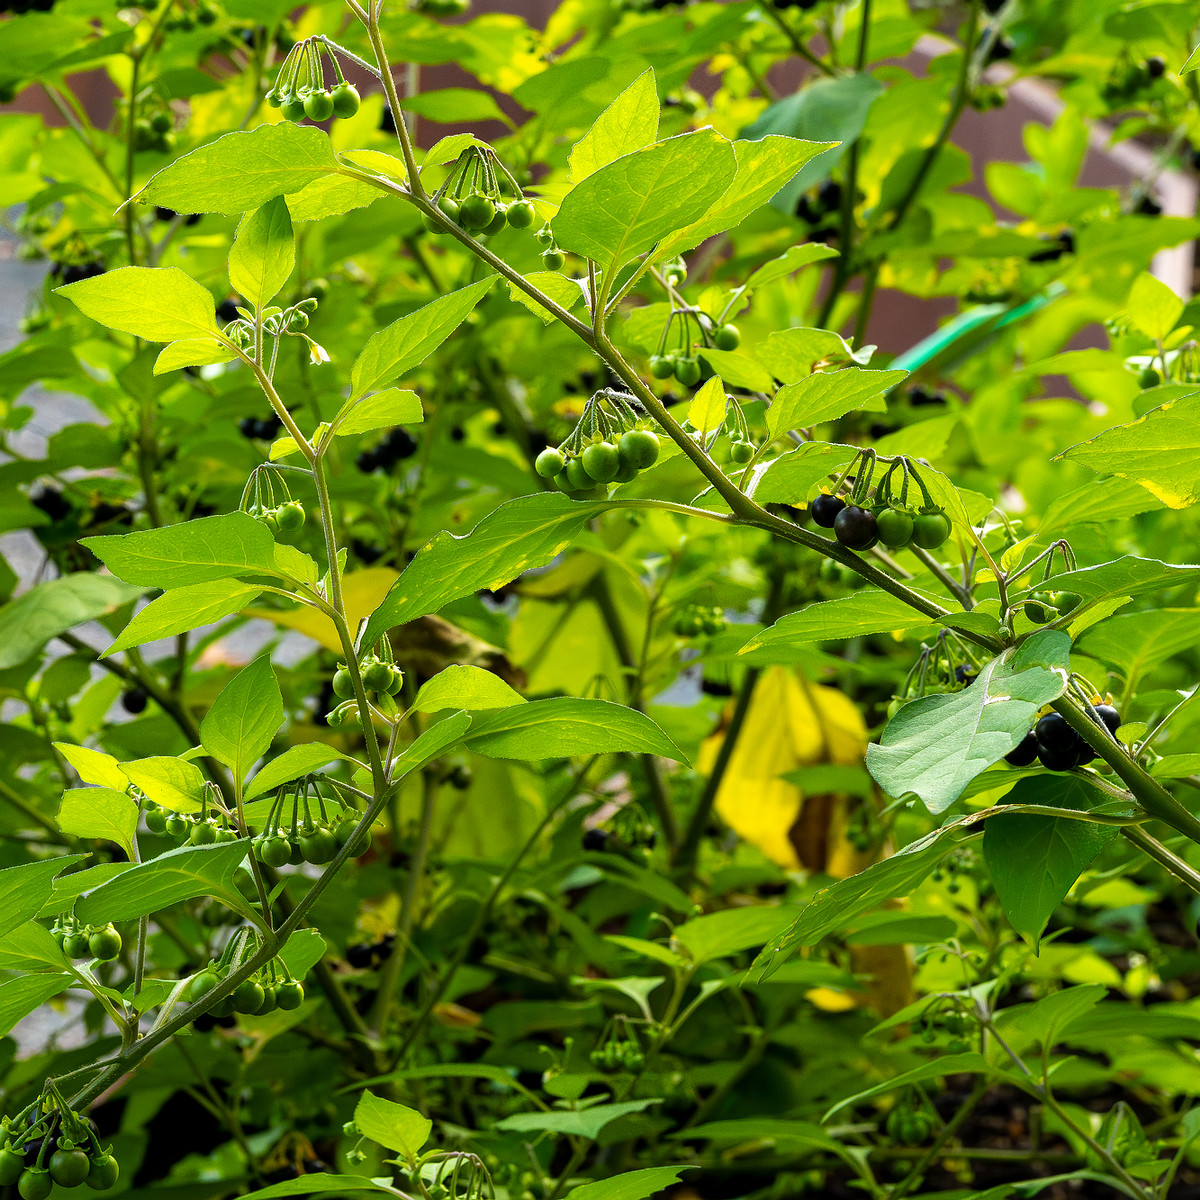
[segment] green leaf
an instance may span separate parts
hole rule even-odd
[[[983,851],[993,884],[1007,916],[1015,929],[1037,946],[1047,920],[1094,858],[1117,833],[1115,828],[1093,822],[1025,813],[999,813],[985,821]],[[1084,778],[1042,774],[1021,779],[1004,799],[1009,803],[1043,805],[1087,811],[1108,798]]]
[[[1113,475],[1137,483],[1171,509],[1181,509],[1200,502],[1200,392],[1167,402],[1129,423],[1111,428],[1091,439],[1068,449],[1057,456],[1080,462],[1101,474]]]
[[[242,511],[197,519],[182,524],[128,534],[85,538],[81,540],[118,578],[144,586],[171,589],[243,575],[276,575],[273,537],[265,525]]]
[[[724,1143],[758,1143],[766,1140],[782,1151],[817,1148],[840,1152],[840,1144],[817,1125],[797,1120],[757,1117],[735,1118],[705,1123],[674,1131],[667,1136],[674,1138],[695,1138]]]
[[[710,128],[675,136],[623,157],[595,172],[567,193],[551,225],[559,246],[597,261],[610,278],[635,256],[649,250],[666,236],[698,220],[729,185],[736,170],[736,157],[731,143]]]
[[[415,424],[423,421],[423,412],[420,400],[414,391],[391,388],[360,400],[348,402],[331,424],[333,434],[340,436],[360,434],[404,424]]]
[[[825,361],[849,364],[853,361],[865,366],[867,347],[855,353],[850,345],[836,332],[804,327],[792,327],[771,332],[756,350],[757,357],[777,379],[786,384],[800,383],[811,375],[816,364]]]
[[[839,252],[834,248],[819,242],[806,242],[791,247],[781,255],[768,261],[756,269],[747,277],[745,286],[749,289],[766,285],[788,276],[808,265],[839,256]],[[745,143],[735,142],[735,150]]]
[[[1200,565],[1182,564],[1168,564],[1157,560],[1128,556],[1124,556],[1110,562],[1053,576],[1054,589],[1075,591],[1086,601],[1100,600],[1112,597],[1131,597],[1200,581]],[[1029,590],[1037,590],[1044,585],[1037,583]]]
[[[129,781],[115,757],[109,754],[89,748],[61,742],[55,742],[54,747],[74,769],[84,783],[96,784],[122,791],[126,789]]]
[[[733,143],[736,166],[734,178],[719,198],[715,199],[698,220],[665,238],[655,256],[661,259],[692,249],[708,238],[733,229],[752,213],[768,202],[809,163],[834,147],[837,143],[807,141],[773,135],[757,140],[738,140]],[[822,246],[822,251],[809,261],[837,254]]]
[[[651,1106],[663,1102],[658,1097],[617,1103],[600,1104],[581,1111],[562,1111],[516,1114],[498,1122],[494,1128],[502,1131],[523,1132],[549,1131],[560,1134],[595,1140],[607,1125],[621,1117],[640,1112]]]
[[[6,1037],[19,1022],[37,1009],[49,999],[65,990],[72,983],[72,978],[68,973],[47,975],[41,974],[22,976],[0,985],[0,1037]]]
[[[584,298],[584,291],[578,281],[560,272],[536,271],[523,276],[526,280],[548,298],[569,311]],[[522,305],[546,324],[557,319],[553,313],[510,281],[507,285],[510,297],[513,301]]]
[[[55,939],[46,927],[35,920],[30,920],[5,934],[0,945],[0,971],[42,971],[48,967],[58,971],[65,971],[68,965],[65,955]]]
[[[143,593],[142,587],[132,587],[108,576],[94,573],[77,573],[63,576],[37,585],[0,609],[0,669],[8,669],[28,660],[53,638],[81,624],[106,616]]]
[[[332,175],[316,179],[301,190],[288,196],[285,203],[293,223],[316,221],[366,207],[387,195],[386,191],[372,183],[348,176]]]
[[[903,371],[870,371],[855,367],[849,367],[838,371],[813,374],[797,383],[786,385],[777,392],[767,412],[768,429],[773,436],[835,419],[853,411],[886,412],[886,393],[901,383],[908,375]]]
[[[1009,650],[983,667],[974,683],[958,692],[924,697],[907,703],[888,724],[879,743],[868,748],[865,764],[885,792],[898,799],[915,792],[931,811],[939,814],[955,802],[972,779],[1015,748],[1031,728],[1038,710],[1064,692],[1068,676],[1070,640],[1062,631],[1040,631],[1014,651]]]
[[[786,615],[774,624],[748,641],[739,652],[743,654],[774,645],[792,646],[798,643],[832,641],[871,634],[900,631],[934,624],[932,619],[920,613],[904,602],[882,591],[864,590],[831,600],[813,603]]]
[[[131,862],[104,862],[88,868],[58,877],[55,881],[52,895],[39,912],[40,917],[53,916],[71,910],[78,897],[130,869],[135,865]]]
[[[275,734],[285,721],[281,692],[272,668],[269,654],[264,654],[239,672],[221,692],[203,719],[200,728],[200,738],[206,752],[232,769],[236,782],[244,780],[250,766],[268,750]]]
[[[373,1192],[399,1198],[404,1194],[394,1188],[359,1175],[346,1175],[317,1172],[305,1174],[297,1178],[282,1181],[242,1195],[241,1200],[273,1200],[280,1197],[319,1195],[337,1196],[347,1192]]]
[[[130,781],[150,800],[162,807],[175,812],[189,814],[201,811],[205,788],[204,776],[194,764],[177,758],[162,756],[156,756],[124,763],[122,768]]]
[[[345,758],[344,753],[331,746],[319,742],[290,747],[268,763],[253,776],[245,791],[244,799],[251,800],[273,790],[282,784],[313,772],[330,763]]]
[[[169,342],[217,333],[214,301],[210,292],[178,268],[122,267],[92,278],[66,285],[54,290],[74,303],[84,314],[102,325],[149,341]]]
[[[232,287],[256,311],[267,305],[285,285],[295,265],[295,242],[288,206],[282,196],[276,196],[254,212],[242,223],[229,254],[229,276]]]
[[[1076,645],[1081,652],[1118,669],[1127,680],[1133,680],[1176,655],[1184,652],[1200,643],[1200,609],[1163,608],[1113,617],[1102,624],[1087,631]]]
[[[360,1097],[354,1112],[354,1120],[363,1135],[382,1146],[400,1153],[412,1163],[432,1133],[432,1122],[415,1110],[379,1097],[367,1090]]]
[[[844,1109],[910,1086],[953,1074],[1002,1074],[976,1051],[957,1054],[943,1055],[900,1074],[889,1080],[840,1101],[827,1111],[822,1119],[827,1122]]]
[[[208,338],[186,338],[166,345],[156,358],[153,374],[157,376],[186,367],[226,363],[238,358],[236,352],[217,340]]]
[[[794,504],[806,502],[815,488],[820,484],[828,485],[830,475],[837,476],[852,460],[856,452],[854,447],[816,442],[807,442],[771,461],[755,468],[755,478],[748,490],[761,503],[772,502]]]
[[[450,709],[472,711],[508,708],[526,703],[524,698],[494,673],[475,666],[465,665],[451,665],[427,681],[420,689],[412,706],[414,711],[428,713]]]
[[[681,1172],[696,1168],[682,1165],[650,1167],[627,1172],[581,1185],[568,1192],[565,1200],[643,1200],[679,1182]]]
[[[673,938],[689,952],[694,963],[699,964],[763,945],[778,936],[794,917],[788,909],[763,905],[727,909],[696,917],[676,927]]]
[[[714,375],[697,391],[689,405],[687,419],[691,426],[705,436],[721,426],[725,419],[728,403],[722,380],[719,375]]]
[[[260,207],[275,197],[300,191],[315,180],[337,172],[337,162],[328,135],[315,126],[286,123],[264,124],[250,130],[230,133],[184,156],[154,175],[136,198],[139,202],[170,207],[181,213],[217,213],[238,214]]]
[[[835,144],[812,159],[772,198],[772,205],[781,212],[791,215],[801,194],[827,178],[862,131],[873,103],[884,91],[883,84],[868,71],[830,78],[818,78],[791,95],[772,104],[741,133],[748,138],[762,138],[770,134],[781,134],[800,139],[827,140]]]
[[[63,832],[80,837],[113,841],[132,857],[133,851],[133,840],[138,818],[138,809],[134,801],[122,792],[106,787],[92,787],[65,790],[57,818],[59,826]]]
[[[261,589],[230,578],[223,578],[175,588],[162,594],[136,613],[122,632],[104,652],[104,657],[134,646],[198,629],[239,611],[251,603]]]
[[[18,865],[0,871],[0,938],[38,914],[52,895],[54,878],[69,866],[84,859],[85,855],[72,855]]]
[[[468,713],[460,711],[436,723],[422,732],[397,758],[393,771],[393,779],[397,779],[413,772],[447,751],[459,742],[473,720]]]
[[[76,915],[81,922],[95,925],[132,920],[199,896],[212,896],[237,912],[245,912],[246,905],[234,881],[236,871],[249,850],[249,841],[243,838],[236,841],[202,846],[184,845],[130,868],[82,897],[76,904]]]
[[[529,569],[544,566],[565,549],[587,522],[609,506],[596,502],[576,502],[563,495],[549,492],[512,500],[493,511],[467,535],[438,534],[420,550],[393,585],[381,606],[372,614],[358,644],[370,645],[388,630],[438,610],[450,602],[483,589],[498,588]]]
[[[765,978],[778,969],[795,948],[815,945],[825,937],[849,928],[861,915],[911,893],[957,845],[977,834],[960,820],[940,828],[858,873],[819,890],[781,937],[764,948],[754,965]]]
[[[647,147],[657,139],[659,122],[659,103],[654,72],[652,68],[645,71],[608,106],[573,149],[569,157],[570,181],[576,185],[619,158]]]
[[[1197,45],[1192,51],[1184,63],[1179,70],[1180,75],[1188,72],[1200,69],[1200,45]]]
[[[357,399],[367,392],[382,388],[420,364],[454,332],[495,282],[495,276],[491,276],[435,300],[415,312],[409,313],[373,335],[367,342],[354,364],[351,376],[351,399]]]
[[[526,703],[476,720],[465,742],[471,750],[489,757],[536,760],[622,751],[654,754],[682,762],[687,761],[685,755],[650,718],[635,710],[607,701],[593,699],[555,698]]]
[[[1049,1052],[1073,1025],[1087,1016],[1104,999],[1107,990],[1103,984],[1093,983],[1069,988],[1052,993],[1029,1005],[1020,1005],[1002,1009],[997,1015],[997,1026],[1005,1040],[1016,1053],[1020,1054],[1040,1046]]]
[[[1152,340],[1163,341],[1173,329],[1183,312],[1183,303],[1170,287],[1148,272],[1142,272],[1135,280],[1130,291],[1127,316],[1133,326]]]

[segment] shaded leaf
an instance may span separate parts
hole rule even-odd
[[[223,578],[174,588],[162,594],[136,613],[122,632],[104,652],[103,657],[134,646],[198,629],[233,614],[251,603],[261,589],[230,578]]]

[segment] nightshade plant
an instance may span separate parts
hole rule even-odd
[[[9,114],[0,129],[26,255],[55,262],[22,344],[0,358],[9,395],[40,379],[87,397],[107,423],[64,427],[36,459],[15,438],[30,410],[8,406],[5,527],[34,530],[46,557],[39,579],[0,609],[5,860],[0,875],[0,1010],[6,1041],[0,1182],[27,1200],[72,1187],[210,1196],[377,1193],[428,1200],[639,1200],[683,1181],[705,1196],[1110,1194],[1154,1198],[1196,1185],[1194,916],[1200,881],[1196,564],[1200,407],[1194,311],[1145,270],[1156,250],[1196,237],[1200,221],[1156,215],[1147,178],[1126,194],[1073,188],[1088,142],[1083,120],[1122,114],[1184,169],[1199,120],[1187,4],[1058,13],[1029,5],[563,4],[542,32],[501,14],[440,25],[462,5],[311,5],[289,26],[282,5],[160,3],[95,17],[72,5],[4,25],[6,87],[38,80],[64,124]],[[965,109],[1004,105],[1002,60],[1059,81],[1071,108],[1025,137],[1033,164],[991,164],[985,185],[1016,223],[954,189],[970,171],[949,137]],[[864,340],[877,295],[961,296],[964,311],[936,335],[885,363]],[[103,68],[121,91],[112,128],[93,127],[64,73]],[[485,90],[419,91],[417,65],[454,60],[530,115],[518,121]],[[458,132],[422,150],[414,124],[498,120],[510,131],[490,142]],[[945,41],[926,78],[886,65],[936,27]],[[31,1045],[36,1018],[83,1023],[79,1048]],[[767,68],[800,58],[815,74],[778,99]],[[1101,319],[1108,349],[1065,350],[1078,327]],[[686,84],[701,67],[721,76],[707,101]],[[1044,381],[1063,375],[1077,398],[1047,399]]]

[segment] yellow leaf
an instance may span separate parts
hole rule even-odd
[[[735,832],[781,866],[794,870],[803,864],[789,835],[799,816],[805,799],[802,789],[780,777],[785,773],[816,763],[852,764],[862,761],[868,738],[862,718],[854,704],[838,690],[806,682],[788,668],[772,667],[759,677],[744,725],[717,795],[716,810]],[[701,755],[701,770],[710,769],[723,735],[717,732],[705,742]],[[851,873],[866,863],[839,862],[827,865]],[[844,838],[829,839],[834,848]]]
[[[348,574],[343,578],[343,595],[348,622],[352,634],[356,633],[361,622],[380,605],[399,573],[389,568],[368,568]],[[244,610],[246,615],[262,618],[302,633],[334,652],[341,652],[341,644],[332,620],[317,610],[305,606],[283,612],[252,607]]]
[[[727,404],[727,399],[720,376],[713,375],[695,395],[688,409],[688,422],[697,430],[706,435],[719,427],[725,419]]]

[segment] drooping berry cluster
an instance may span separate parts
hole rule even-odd
[[[860,456],[864,466],[857,476],[848,501],[835,493],[822,493],[813,500],[810,510],[814,523],[833,530],[837,541],[848,549],[863,551],[881,543],[891,549],[900,549],[911,545],[931,551],[943,545],[951,534],[951,522],[942,508],[933,501],[913,461],[903,456],[895,458],[872,496],[870,486],[875,459],[873,452],[867,451]],[[915,511],[908,503],[909,479],[916,483],[922,495],[923,505]],[[894,489],[894,480],[898,470],[902,480],[898,494]]]
[[[292,533],[302,528],[306,520],[306,513],[302,503],[292,497],[282,473],[277,469],[263,464],[252,472],[244,489],[240,505],[241,510],[265,524],[272,533]]]
[[[56,1186],[71,1189],[85,1184],[93,1190],[106,1191],[114,1186],[119,1176],[119,1166],[110,1148],[102,1147],[90,1121],[72,1110],[51,1081],[37,1100],[12,1118],[5,1118],[0,1124],[0,1187],[15,1187],[22,1200],[46,1200]]]
[[[525,197],[520,185],[489,146],[470,146],[460,154],[443,184],[430,199],[445,220],[427,215],[424,220],[426,229],[436,235],[447,233],[447,221],[481,237],[495,234],[506,228],[529,229],[538,215],[532,201]]]
[[[119,955],[123,944],[121,935],[111,923],[99,927],[80,923],[71,915],[55,922],[50,931],[67,957],[79,960],[93,960],[104,962],[115,960]]]
[[[1021,767],[1030,766],[1037,759],[1044,768],[1054,771],[1067,771],[1091,762],[1098,756],[1092,746],[1057,712],[1048,712],[1040,718],[1035,726],[1005,759],[1012,765]],[[1122,722],[1119,711],[1110,703],[1098,703],[1092,709],[1110,736],[1114,737]]]
[[[304,863],[324,865],[332,861],[341,849],[352,842],[351,854],[357,858],[369,848],[370,838],[366,831],[356,838],[355,832],[360,816],[358,810],[346,804],[340,794],[338,801],[327,803],[317,778],[311,776],[279,789],[262,831],[253,840],[254,852],[260,861],[273,868]],[[290,805],[290,817],[285,814]]]
[[[358,666],[364,690],[367,694],[368,702],[390,719],[397,715],[398,709],[394,698],[403,689],[404,673],[393,661],[390,643],[383,638],[376,652],[366,654],[359,659]],[[335,670],[332,680],[332,691],[342,702],[327,717],[328,724],[334,727],[352,719],[362,719],[355,696],[353,676],[344,663]]]
[[[689,604],[681,607],[672,617],[671,628],[680,637],[713,636],[722,632],[726,625],[724,610],[719,606],[705,606],[694,604]]]
[[[265,1015],[275,1010],[294,1011],[303,1003],[305,995],[304,985],[273,959],[258,971],[242,981],[227,995],[207,1009],[208,1015],[219,1018],[235,1015]],[[190,978],[183,991],[184,998],[190,1003],[202,1000],[218,987],[235,970],[250,944],[248,933],[231,939],[220,959],[214,961]]]
[[[344,78],[338,59],[324,39],[307,38],[293,46],[282,64],[274,85],[266,94],[267,104],[279,108],[286,120],[298,122],[307,118],[315,122],[324,122],[332,117],[349,118],[358,112],[361,102],[358,90]],[[324,58],[330,61],[337,81],[331,89],[325,84]]]
[[[601,485],[631,482],[641,471],[653,465],[658,459],[660,447],[657,435],[647,427],[647,421],[634,406],[633,396],[610,389],[602,389],[589,398],[579,421],[567,439],[557,447],[546,447],[535,459],[535,472],[569,494],[588,494]]]

